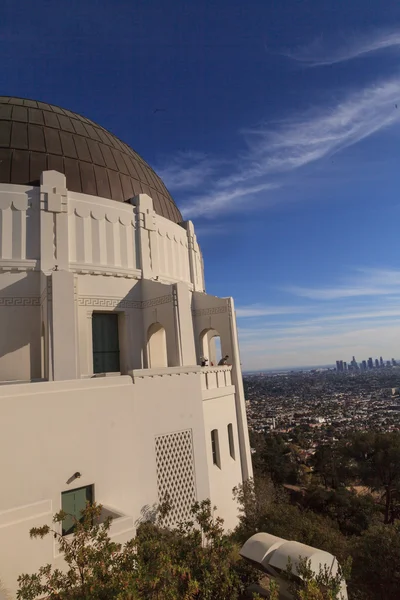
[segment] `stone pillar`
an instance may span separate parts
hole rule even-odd
[[[196,365],[196,356],[194,338],[193,317],[192,319],[190,292],[188,286],[182,282],[173,284],[174,317],[175,317],[176,338],[178,346],[179,366],[191,366]]]
[[[234,309],[234,302],[232,298],[228,298],[228,312],[230,335],[231,341],[230,348],[226,350],[230,357],[232,364],[232,382],[235,386],[236,390],[235,396],[239,441],[243,480],[247,480],[253,476],[250,446],[246,411],[244,391],[237,331],[235,310]],[[225,351],[223,346],[222,350],[223,356]]]
[[[187,232],[189,260],[190,276],[191,283],[193,284],[193,291],[204,291],[204,286],[203,273],[199,273],[199,269],[196,255],[197,253],[195,247],[197,242],[193,223],[190,220],[184,223]]]
[[[78,372],[78,362],[75,299],[74,286],[74,273],[66,271],[54,271],[51,276],[52,280],[52,348],[53,378],[55,381],[62,380],[77,379],[79,377]]]
[[[74,274],[69,271],[68,212],[68,204],[66,182],[66,176],[56,171],[46,171],[41,174],[40,197],[40,255],[42,291],[46,304],[43,314],[45,321],[45,349],[44,354],[46,362],[45,371],[50,380],[65,380],[78,378],[78,354],[75,285]]]
[[[41,272],[48,272],[57,266],[59,270],[68,270],[69,266],[68,237],[68,214],[66,180],[65,175],[61,174],[56,171],[46,171],[41,174],[40,197],[40,234]]]
[[[151,197],[146,194],[140,194],[130,201],[136,207],[138,228],[136,233],[139,237],[139,244],[140,267],[142,271],[142,277],[145,279],[151,279],[157,277],[159,273],[158,262],[158,254],[157,241],[155,213]]]

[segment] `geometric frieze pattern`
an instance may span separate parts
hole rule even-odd
[[[225,313],[229,311],[226,305],[223,306],[220,306],[216,307],[201,309],[196,309],[192,310],[192,315],[195,316],[206,316]]]
[[[180,432],[157,436],[155,441],[157,476],[158,496],[160,503],[167,498],[172,508],[162,523],[167,527],[171,527],[190,518],[190,510],[196,500],[196,488],[195,484],[192,430],[188,429]]]
[[[172,294],[159,297],[144,301],[131,300],[120,298],[110,298],[86,296],[80,296],[78,299],[78,306],[88,306],[98,308],[120,308],[127,309],[129,308],[142,309],[167,303],[172,302]]]
[[[0,307],[25,307],[40,306],[40,297],[0,297]]]

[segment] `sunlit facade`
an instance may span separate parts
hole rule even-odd
[[[187,517],[189,506],[197,499],[210,498],[230,529],[237,523],[237,508],[232,498],[232,488],[252,473],[233,299],[213,297],[205,293],[203,263],[193,224],[182,220],[178,209],[160,179],[136,153],[104,129],[79,115],[39,102],[0,97],[0,303],[0,461],[3,484],[0,496],[0,580],[13,592],[20,572],[33,572],[46,563],[60,564],[62,559],[57,543],[51,537],[41,541],[29,540],[29,528],[50,523],[52,515],[62,507],[76,515],[89,499],[103,504],[103,513],[115,515],[111,532],[116,541],[124,542],[133,536],[138,522],[167,494],[173,507],[168,520],[169,525]],[[229,365],[219,366],[215,340],[218,336]],[[63,534],[71,533],[72,522],[63,523]],[[201,357],[207,357],[209,366],[201,366]]]

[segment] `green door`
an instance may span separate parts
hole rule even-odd
[[[73,533],[75,522],[74,517],[78,520],[82,520],[82,512],[85,508],[87,502],[92,502],[93,499],[92,486],[87,486],[68,491],[62,493],[62,510],[69,514],[63,521],[62,526],[62,534],[67,535]]]
[[[93,361],[93,369],[94,373],[120,372],[120,356],[119,347],[118,324],[118,314],[112,313],[93,313],[92,318]]]

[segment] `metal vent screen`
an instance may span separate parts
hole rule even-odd
[[[173,526],[180,522],[189,519],[191,507],[196,500],[196,490],[195,483],[192,432],[191,429],[159,436],[155,439],[156,453],[157,479],[159,501],[163,501],[167,496],[171,505],[171,510],[164,520],[164,526]]]

